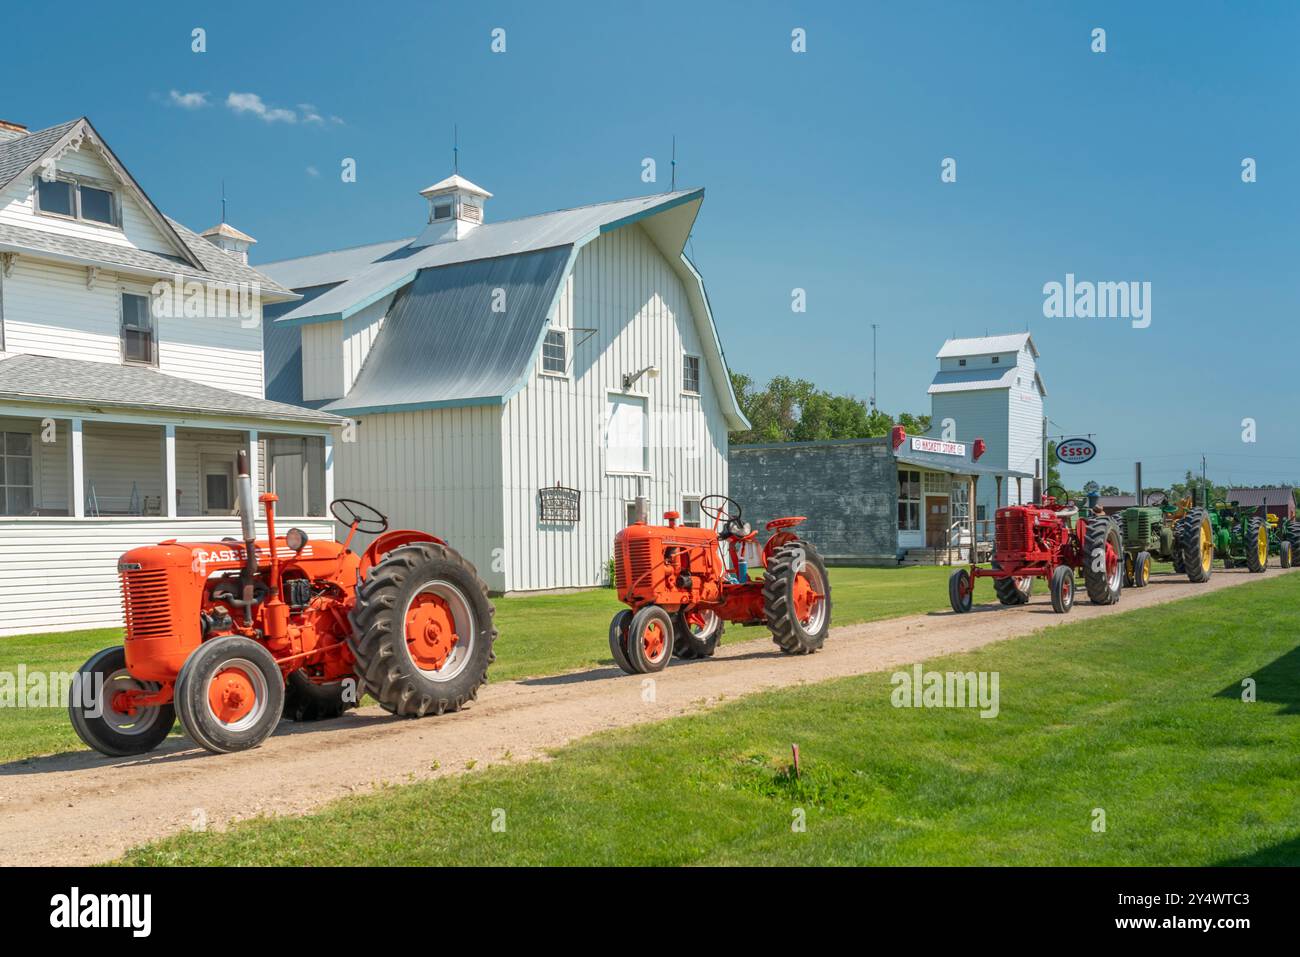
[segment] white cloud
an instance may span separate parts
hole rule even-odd
[[[325,120],[312,104],[303,103],[298,105],[304,123],[315,124],[319,125],[324,124]]]
[[[306,167],[306,173],[311,177],[315,178],[320,176],[319,170],[315,167],[310,165]]]
[[[250,113],[269,123],[279,122],[296,123],[298,118],[297,114],[292,110],[267,106],[259,95],[255,93],[246,93],[232,92],[227,95],[226,106],[237,113]]]
[[[189,92],[181,93],[173,88],[169,93],[169,101],[172,105],[189,110],[199,109],[208,106],[207,92]]]

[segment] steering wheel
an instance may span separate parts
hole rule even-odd
[[[1052,497],[1056,500],[1058,504],[1067,504],[1068,494],[1066,489],[1058,485],[1048,485],[1043,490],[1043,495]],[[1057,490],[1061,493],[1058,497],[1052,495],[1053,490]]]
[[[367,534],[375,535],[383,533],[389,526],[388,518],[373,507],[356,500],[340,498],[333,501],[330,506],[331,515],[343,525],[351,527],[355,524],[357,531]]]
[[[1145,504],[1149,506],[1163,506],[1168,504],[1168,498],[1165,492],[1161,490],[1155,490],[1147,493],[1145,497]]]
[[[740,504],[726,495],[709,495],[702,498],[699,503],[700,512],[718,524],[723,525],[741,518],[742,510]],[[717,504],[705,504],[717,500]]]

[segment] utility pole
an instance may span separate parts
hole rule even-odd
[[[878,324],[872,322],[873,340],[873,384],[870,402],[871,411],[877,411],[877,334]]]

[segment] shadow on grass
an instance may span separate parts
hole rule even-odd
[[[1226,859],[1216,862],[1214,866],[1240,866],[1244,867],[1267,866],[1300,866],[1300,835],[1290,839],[1255,851],[1239,857]]]
[[[1300,645],[1261,668],[1249,675],[1242,675],[1240,680],[1217,693],[1216,697],[1240,700],[1243,690],[1241,679],[1254,678],[1257,701],[1283,705],[1279,713],[1291,715],[1300,714]]]

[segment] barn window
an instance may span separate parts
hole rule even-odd
[[[964,359],[959,359],[959,366],[963,367],[967,365],[967,360],[963,358]]]
[[[898,531],[920,531],[921,489],[921,474],[919,470],[899,470],[898,475],[899,482],[898,497]]]
[[[157,364],[156,340],[153,318],[148,297],[124,292],[121,297],[121,353],[124,361],[133,363]]]
[[[644,473],[648,468],[647,457],[647,407],[645,398],[611,393],[607,399],[607,422],[605,434],[606,458],[606,471],[613,473]]]
[[[34,503],[33,439],[31,434],[20,432],[0,432],[0,515],[27,515],[32,512]]]
[[[700,392],[700,360],[699,356],[685,355],[683,359],[683,388],[685,392],[697,394]]]
[[[681,519],[682,526],[693,527],[701,527],[701,518],[700,503],[701,495],[684,495],[682,504]]]
[[[552,329],[547,332],[542,351],[543,372],[561,375],[567,374],[567,333],[563,330]]]
[[[994,355],[991,360],[992,364],[1000,364],[1000,356]]]
[[[432,217],[431,221],[437,222],[443,220],[450,219],[452,214],[452,207],[451,203],[435,204],[432,208]]]

